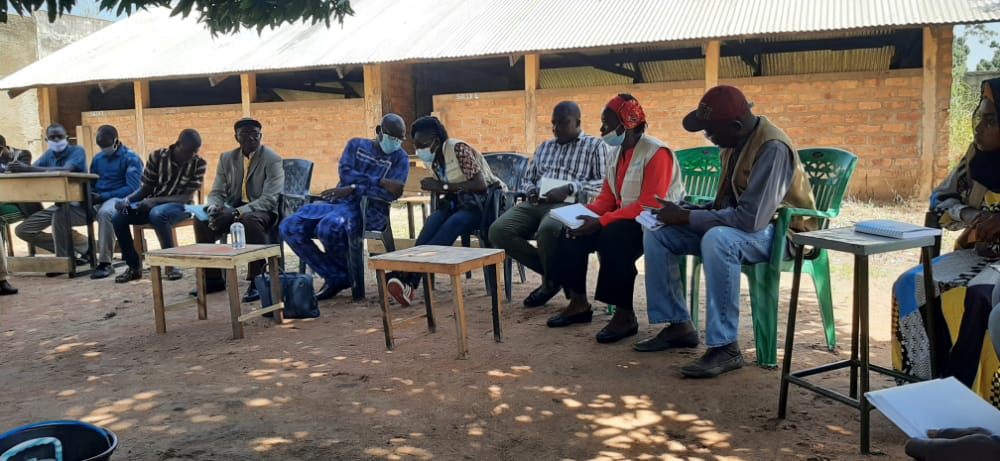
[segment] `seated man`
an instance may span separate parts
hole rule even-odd
[[[743,93],[734,86],[718,86],[706,91],[698,107],[684,118],[682,127],[691,132],[704,131],[707,138],[720,147],[723,166],[719,191],[713,204],[701,209],[664,202],[657,214],[664,227],[644,234],[644,250],[646,269],[647,312],[650,323],[670,323],[657,336],[632,345],[639,352],[696,347],[699,341],[683,296],[682,282],[678,268],[678,257],[682,255],[700,255],[703,259],[706,284],[706,341],[708,349],[701,358],[680,370],[685,377],[708,378],[742,367],[744,363],[738,341],[741,266],[769,260],[774,230],[773,219],[780,206],[815,209],[809,182],[793,143],[787,135],[765,117],[754,115]],[[797,231],[815,229],[815,221],[795,219],[790,226]]]
[[[298,256],[325,280],[325,287],[316,297],[321,300],[332,298],[340,291],[351,287],[348,258],[349,241],[362,235],[360,209],[361,197],[368,196],[391,202],[400,196],[409,171],[408,156],[401,146],[405,138],[405,121],[397,114],[386,114],[375,130],[375,139],[354,138],[349,141],[339,161],[339,182],[338,187],[321,192],[324,202],[308,204],[280,224],[281,236]],[[389,209],[384,203],[374,202],[367,209],[366,221],[371,229],[383,229],[389,216]],[[320,250],[312,241],[317,237],[323,244],[325,252]]]
[[[112,220],[118,213],[116,207],[117,199],[126,197],[139,189],[143,171],[142,160],[138,155],[119,141],[116,127],[104,125],[97,129],[96,143],[101,150],[92,160],[90,171],[100,177],[91,186],[91,202],[97,209],[98,233],[98,266],[91,274],[92,279],[106,278],[115,272],[111,264],[114,250],[115,238]]]
[[[9,272],[7,268],[6,257],[7,255],[5,250],[6,243],[2,234],[0,234],[0,296],[11,295],[17,294],[18,290],[11,285],[8,280]]]
[[[135,250],[130,225],[152,225],[163,248],[172,248],[175,244],[173,237],[173,226],[189,217],[190,213],[183,207],[192,201],[192,197],[202,186],[207,164],[205,160],[197,155],[202,143],[200,134],[192,129],[185,129],[180,133],[176,143],[166,148],[158,149],[149,155],[139,189],[127,197],[116,201],[116,209],[120,212],[111,220],[127,269],[115,279],[115,283],[125,283],[142,278],[141,260]],[[183,275],[175,268],[166,266],[164,274],[168,280],[179,280]]]
[[[23,220],[26,217],[42,209],[41,204],[36,203],[24,204],[4,203],[0,202],[0,226],[5,223],[10,224]],[[8,164],[16,161],[25,164],[30,164],[32,155],[29,151],[15,148],[8,146],[4,137],[0,134],[0,173],[4,173]]]
[[[34,213],[29,216],[15,228],[15,234],[21,239],[29,244],[46,250],[60,257],[74,257],[72,248],[66,248],[68,235],[71,231],[76,252],[82,255],[87,253],[89,244],[85,236],[67,227],[65,221],[58,212],[69,206],[72,227],[86,225],[87,213],[81,204],[58,204]],[[9,163],[6,168],[8,172],[19,173],[55,171],[66,171],[80,173],[86,173],[86,153],[82,147],[69,145],[67,132],[62,125],[54,124],[47,128],[46,133],[48,149],[34,164],[30,165],[16,161]],[[51,226],[53,230],[52,234],[43,231]],[[62,275],[59,273],[48,273],[49,276]]]
[[[489,229],[489,239],[495,247],[504,249],[508,255],[543,276],[543,283],[524,300],[525,307],[540,307],[559,292],[560,286],[548,277],[547,270],[552,267],[557,243],[562,224],[547,215],[550,210],[566,205],[565,199],[585,190],[594,197],[600,192],[607,164],[608,146],[602,139],[584,134],[580,126],[581,110],[575,102],[563,101],[556,105],[552,114],[552,131],[556,138],[545,141],[538,147],[524,180],[528,200],[506,211]],[[562,186],[546,191],[539,190],[542,177],[567,183]],[[533,238],[537,240],[537,249],[528,242]]]
[[[206,201],[206,212],[212,218],[208,221],[195,220],[194,227],[196,243],[213,243],[229,232],[231,224],[238,221],[244,225],[246,242],[252,244],[268,244],[271,230],[277,223],[278,199],[284,187],[284,172],[281,158],[271,149],[262,144],[262,124],[253,118],[245,118],[237,121],[234,126],[236,140],[240,147],[222,154],[219,161],[212,189]],[[225,290],[227,284],[220,269],[207,269],[205,273],[207,293]],[[247,276],[251,283],[242,301],[249,302],[259,300],[259,295],[251,280],[263,270],[264,264],[263,260],[250,263]]]

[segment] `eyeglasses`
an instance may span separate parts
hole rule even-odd
[[[998,117],[996,113],[985,114],[978,111],[973,113],[972,120],[972,125],[973,131],[982,124],[986,128],[990,128],[994,129],[1000,127],[1000,121],[998,121]]]
[[[247,139],[256,139],[262,137],[262,132],[258,131],[240,131],[236,133],[238,138]]]
[[[385,132],[382,132],[383,137],[390,139],[388,140],[396,141],[402,144],[405,140],[405,138],[402,138],[391,135]]]
[[[51,135],[47,137],[48,140],[53,141],[58,141],[66,139],[66,135]]]

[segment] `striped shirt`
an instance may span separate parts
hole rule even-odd
[[[150,197],[161,197],[177,195],[191,195],[201,189],[206,171],[207,162],[196,154],[186,163],[179,165],[171,161],[171,148],[162,148],[151,153],[147,162],[142,179],[142,187],[147,187],[151,189]]]
[[[592,198],[600,193],[607,168],[608,146],[601,138],[585,135],[582,131],[577,138],[565,144],[560,144],[554,139],[547,140],[538,147],[526,174],[524,192],[529,193],[538,190],[541,177],[573,182],[575,193],[585,189]]]

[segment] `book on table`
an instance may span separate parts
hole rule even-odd
[[[867,234],[899,239],[914,238],[930,236],[937,236],[941,234],[941,229],[924,227],[912,224],[888,220],[871,220],[855,223],[855,231]]]
[[[577,218],[579,216],[587,216],[595,218],[600,217],[591,210],[580,204],[574,204],[554,209],[549,211],[549,215],[571,229],[577,229],[583,225],[583,221]]]
[[[868,400],[890,420],[910,437],[927,438],[927,431],[949,428],[963,428],[980,427],[988,430],[995,435],[1000,435],[1000,411],[974,393],[953,377],[942,379],[936,379],[865,393]]]
[[[539,196],[544,199],[548,193],[555,188],[562,187],[568,184],[572,184],[571,181],[557,179],[546,177],[542,177],[539,182]],[[569,194],[564,201],[567,203],[576,203],[576,196],[573,194]]]

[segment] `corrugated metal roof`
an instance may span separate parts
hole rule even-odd
[[[193,18],[171,18],[164,8],[139,13],[85,38],[1,80],[0,90],[97,82],[288,70],[355,64],[446,59],[645,44],[716,38],[742,38],[779,34],[935,24],[990,22],[1000,20],[996,0],[477,0],[353,0],[356,15],[345,19],[343,27],[297,23],[261,33],[247,31],[215,38]]]

